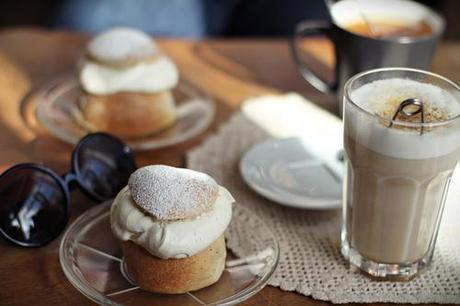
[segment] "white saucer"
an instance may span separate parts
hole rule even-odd
[[[333,170],[341,167],[339,158],[341,151],[333,152],[337,157],[335,167],[330,167],[313,155],[304,141],[297,138],[271,139],[253,146],[243,157],[240,162],[240,171],[244,180],[250,187],[263,196],[282,205],[298,208],[319,210],[324,209],[336,209],[341,207],[342,199],[342,173]]]

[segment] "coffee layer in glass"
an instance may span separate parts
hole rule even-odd
[[[460,91],[457,86],[444,78],[417,70],[405,69],[380,69],[361,74],[351,79],[345,89],[344,143],[346,155],[346,173],[344,188],[342,251],[352,264],[376,277],[411,277],[417,274],[418,270],[430,262],[442,213],[445,197],[452,173],[460,156]],[[392,121],[400,102],[414,97],[423,102],[424,115],[405,116],[400,114]]]

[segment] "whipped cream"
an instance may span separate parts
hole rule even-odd
[[[222,235],[230,222],[232,214],[232,203],[235,201],[229,192],[223,187],[219,186],[219,193],[212,210],[193,219],[189,219],[169,221],[160,220],[145,212],[133,201],[128,185],[116,196],[111,208],[111,223],[112,231],[118,239],[125,241],[130,240],[143,247],[151,254],[163,259],[169,259],[173,258],[177,259],[192,256],[204,250]]]
[[[83,60],[80,71],[80,82],[84,89],[88,92],[95,95],[105,95],[120,92],[141,92],[152,93],[172,89],[177,85],[179,77],[178,71],[175,65],[168,57],[162,55],[151,61],[142,61],[132,66],[121,68],[112,67],[87,59]]]
[[[376,152],[390,157],[410,159],[425,159],[444,155],[452,152],[460,147],[460,120],[458,119],[450,125],[426,131],[422,136],[419,129],[405,130],[389,128],[381,122],[363,112],[351,108],[346,108],[345,129],[349,136],[362,145]],[[445,110],[449,114],[448,118],[454,118],[460,114],[460,101],[450,92],[435,85],[418,82],[409,79],[396,78],[392,79],[380,80],[366,84],[350,93],[351,98],[357,105],[371,113],[377,112],[389,101],[395,100],[402,101],[408,98],[418,98],[434,107]]]

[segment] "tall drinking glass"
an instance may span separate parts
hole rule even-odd
[[[393,279],[409,279],[417,274],[419,270],[431,262],[446,196],[453,171],[460,157],[460,87],[444,77],[426,71],[404,68],[387,68],[367,71],[354,76],[346,83],[344,91],[344,143],[346,155],[346,175],[344,183],[342,242],[342,254],[355,266],[374,277]]]

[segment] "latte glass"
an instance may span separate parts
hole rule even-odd
[[[406,68],[385,68],[363,72],[351,78],[346,84],[344,90],[344,143],[346,159],[346,173],[344,183],[342,241],[342,253],[352,264],[373,277],[391,279],[409,279],[431,262],[450,180],[460,156],[460,87],[443,77],[426,71]]]

